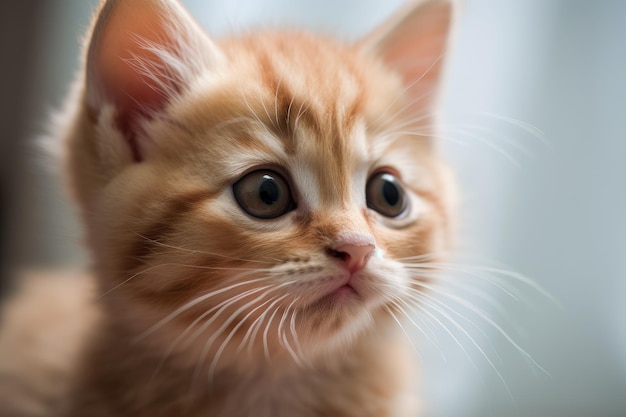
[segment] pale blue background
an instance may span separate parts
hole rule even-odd
[[[465,326],[483,349],[489,361],[459,331],[453,331],[466,350],[467,355],[444,330],[436,333],[439,349],[420,338],[424,393],[430,416],[468,417],[559,416],[567,417],[626,416],[626,396],[626,170],[626,1],[540,0],[467,0],[462,11],[444,96],[444,120],[449,129],[467,128],[468,134],[454,134],[440,145],[459,175],[461,197],[461,248],[475,259],[488,259],[529,276],[557,298],[560,305],[519,284],[526,301],[518,302],[492,286],[482,286],[509,314],[501,314],[478,298],[472,300],[487,311],[551,376],[530,364],[498,332],[468,311],[459,311],[483,324],[485,335],[471,325]],[[41,170],[38,158],[29,151],[17,162],[19,178],[11,194],[9,228],[3,239],[11,268],[34,265],[62,265],[82,260],[76,247],[80,236],[52,176]],[[187,5],[200,22],[216,34],[256,25],[274,24],[322,30],[350,38],[359,36],[389,14],[401,1],[352,0],[348,1],[216,1],[186,0]],[[25,93],[29,107],[23,118],[23,137],[17,138],[28,150],[28,142],[45,124],[44,113],[59,103],[77,65],[78,35],[86,26],[93,1],[64,1],[38,2],[45,12],[42,26],[37,27],[38,49]],[[501,120],[509,117],[534,126],[530,130]]]

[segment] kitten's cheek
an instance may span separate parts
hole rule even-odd
[[[409,279],[403,267],[398,263],[385,258],[383,250],[377,249],[359,280],[355,280],[355,288],[362,296],[369,308],[374,308],[387,302],[388,300],[399,297],[404,293],[403,289],[409,287]]]

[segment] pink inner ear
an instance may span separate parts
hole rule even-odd
[[[413,64],[406,67],[402,73],[406,86],[415,83],[412,87],[414,97],[418,97],[422,94],[433,94],[436,90],[441,74],[441,70],[451,22],[451,5],[447,2],[426,7],[419,21],[420,28],[418,37],[410,28],[401,32],[397,50],[392,50],[390,59],[400,59],[404,57],[405,61],[410,56],[413,60]],[[425,102],[430,103],[433,97],[427,97]]]
[[[389,47],[385,54],[386,59],[390,64],[398,69],[401,74],[406,85],[410,85],[418,80],[422,80],[419,82],[437,81],[439,77],[442,64],[447,34],[441,32],[439,28],[435,25],[431,26],[432,20],[422,27],[419,37],[415,37],[412,32],[408,31],[399,33],[395,44]],[[437,15],[432,19],[441,19],[445,16]]]
[[[412,102],[411,108],[418,112],[431,105],[440,78],[444,52],[446,47],[452,18],[452,5],[449,1],[441,0],[434,0],[429,2],[411,3],[394,17],[380,27],[368,41],[374,43],[374,47],[389,67],[393,69],[400,75]]]
[[[146,43],[157,44],[166,49],[173,48],[174,43],[170,29],[159,10],[155,8],[155,2],[124,0],[107,3],[100,14],[89,51],[88,62],[88,95],[92,109],[97,113],[103,104],[110,103],[116,107],[118,128],[122,131],[132,151],[135,161],[142,161],[141,145],[136,141],[140,121],[150,117],[153,112],[160,110],[166,105],[169,98],[165,93],[163,86],[167,84],[167,91],[178,91],[180,86],[175,84],[172,77],[167,77],[166,67],[161,57],[145,47]],[[150,67],[154,70],[148,75],[142,72]]]

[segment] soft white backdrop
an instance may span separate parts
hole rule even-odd
[[[502,264],[531,278],[558,299],[558,304],[524,285],[517,284],[523,300],[511,298],[494,285],[480,285],[481,291],[503,306],[505,314],[479,296],[470,300],[489,313],[546,372],[530,362],[498,330],[464,308],[458,312],[480,324],[482,329],[455,315],[484,352],[484,356],[468,337],[450,324],[450,329],[463,348],[445,331],[427,330],[428,338],[417,335],[423,372],[423,389],[430,416],[538,416],[553,417],[626,416],[626,148],[626,2],[615,0],[466,0],[460,18],[445,89],[443,112],[448,138],[440,146],[458,173],[461,196],[461,252],[472,254],[470,264]],[[251,1],[184,0],[195,17],[216,36],[250,26],[289,26],[333,33],[352,40],[362,34],[394,10],[402,1],[352,0],[320,0],[313,2],[289,0]],[[12,212],[9,255],[12,267],[80,263],[79,232],[53,178],[41,170],[37,158],[27,158]],[[27,136],[33,138],[43,125],[46,109],[59,104],[78,62],[78,34],[86,27],[94,1],[60,0],[41,4],[46,10],[45,26],[39,28],[40,45],[31,86],[25,93],[31,103]],[[479,287],[480,280],[460,273],[457,277]]]

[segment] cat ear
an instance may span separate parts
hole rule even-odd
[[[386,65],[400,75],[411,102],[410,108],[414,110],[430,107],[435,97],[440,77],[452,22],[454,5],[454,0],[413,0],[362,40],[359,46],[381,57]]]
[[[137,135],[142,121],[153,116],[186,88],[196,75],[213,66],[216,60],[221,59],[221,53],[176,0],[109,0],[103,3],[97,16],[87,51],[86,74],[86,97],[90,112],[97,118],[105,106],[112,105],[115,110],[115,123],[128,142],[136,162],[142,158],[141,143],[137,143]]]

